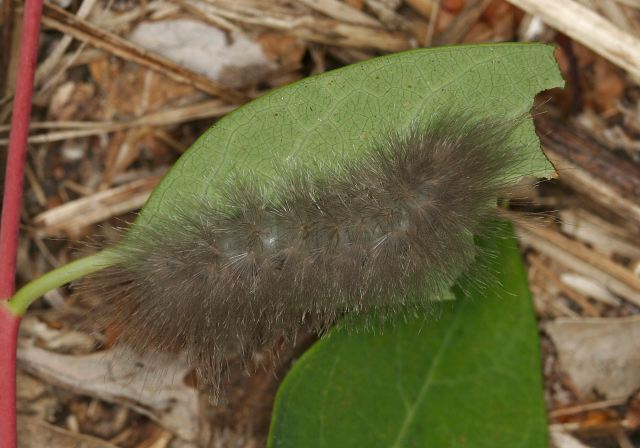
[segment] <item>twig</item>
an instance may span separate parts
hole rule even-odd
[[[11,1],[4,1],[0,7],[0,16],[3,22],[2,29],[0,33],[0,46],[1,50],[0,55],[0,66],[3,67],[10,68],[11,56],[12,51],[11,50],[12,37],[14,26],[14,10],[15,2]],[[5,69],[0,71],[0,95],[8,94],[9,76],[9,70]]]
[[[545,279],[545,283],[551,283],[563,294],[570,300],[579,306],[585,315],[591,317],[597,317],[600,315],[597,308],[589,302],[587,298],[578,292],[566,285],[562,280],[559,274],[552,269],[544,262],[538,258],[532,258],[533,262],[538,270],[543,276]]]
[[[152,175],[141,179],[138,179],[123,185],[93,194],[45,211],[34,218],[34,224],[39,225],[38,235],[44,235],[73,234],[85,227],[102,221],[117,215],[140,208],[146,201],[154,187],[159,183],[162,175]]]
[[[636,305],[640,305],[640,279],[623,266],[591,250],[582,244],[566,237],[553,229],[535,225],[518,225],[518,235],[523,243],[533,247],[538,251],[552,258],[556,261],[599,282],[615,293]]]
[[[554,409],[549,412],[549,418],[557,418],[580,413],[597,410],[609,408],[611,407],[624,405],[628,400],[627,396],[622,398],[618,398],[594,402]]]
[[[64,56],[67,49],[74,39],[65,33],[45,60],[40,63],[36,71],[36,84],[40,84],[58,64]],[[77,17],[84,19],[88,16],[96,2],[96,0],[84,0],[78,9],[77,13]],[[60,70],[46,81],[48,85],[52,85],[51,78],[59,78],[64,70]]]
[[[267,2],[256,2],[238,3],[234,0],[224,0],[213,2],[209,2],[202,0],[184,0],[179,3],[188,9],[197,11],[205,17],[220,18],[234,22],[284,31],[307,41],[339,46],[366,49],[375,49],[392,52],[405,50],[411,47],[409,36],[405,33],[387,31],[383,29],[363,26],[336,20],[318,17],[285,8],[278,8]]]
[[[33,144],[50,142],[75,138],[85,137],[138,127],[152,126],[157,127],[176,124],[198,119],[222,116],[233,110],[236,106],[223,103],[220,99],[213,99],[173,109],[150,113],[130,121],[112,122],[66,121],[32,123],[30,129],[55,129],[55,132],[30,136],[28,141]],[[0,146],[9,143],[4,139],[0,138]],[[0,133],[5,131],[6,127],[0,125]]]
[[[435,37],[434,42],[435,45],[441,45],[452,44],[460,41],[479,18],[490,2],[490,0],[477,0],[467,6],[445,30]]]
[[[606,19],[592,10],[572,0],[559,1],[555,0],[508,0],[509,2],[530,14],[540,17],[546,23],[586,46],[610,61],[626,70],[635,77],[640,80],[640,40],[630,34],[623,31]]]
[[[235,90],[222,88],[219,84],[203,75],[194,72],[154,53],[148,51],[108,31],[102,29],[53,5],[45,4],[43,24],[72,36],[75,38],[130,61],[134,62],[164,74],[179,82],[189,84],[204,92],[224,99],[232,103],[243,103],[248,99],[243,95]]]
[[[632,223],[640,223],[640,203],[636,200],[640,194],[640,169],[632,163],[614,155],[611,151],[591,139],[583,132],[578,129],[567,127],[548,117],[541,115],[536,120],[536,125],[541,142],[547,156],[555,166],[565,182],[579,192],[589,197],[595,202]]]
[[[352,23],[362,25],[380,28],[380,23],[367,14],[344,3],[337,0],[300,0],[300,2],[312,9],[322,13],[334,19]]]

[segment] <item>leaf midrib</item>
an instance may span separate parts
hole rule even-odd
[[[444,338],[440,346],[426,375],[421,388],[412,406],[408,409],[395,441],[390,448],[397,448],[401,447],[403,442],[421,404],[433,383],[437,371],[443,356],[446,352],[454,334],[456,332],[460,319],[460,317],[464,314],[458,311],[455,315],[454,320],[448,328]]]

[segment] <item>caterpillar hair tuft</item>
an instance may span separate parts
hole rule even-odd
[[[113,249],[119,262],[90,278],[91,288],[98,289],[103,301],[94,314],[102,327],[113,325],[123,328],[120,341],[141,352],[184,352],[205,382],[217,386],[225,354],[240,351],[248,362],[253,350],[282,337],[293,337],[302,325],[312,324],[320,332],[345,313],[395,312],[428,305],[430,299],[446,291],[457,278],[471,268],[480,251],[473,238],[488,229],[495,215],[496,198],[514,184],[514,170],[524,161],[513,131],[526,119],[475,119],[469,114],[448,113],[404,132],[393,133],[357,159],[320,170],[306,170],[304,166],[285,171],[265,184],[250,176],[230,178],[220,200],[192,199],[176,205],[171,218],[159,218],[125,238],[124,242]],[[406,303],[408,291],[420,300]]]

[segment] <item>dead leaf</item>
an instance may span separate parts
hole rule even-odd
[[[606,398],[621,398],[631,396],[640,386],[640,316],[622,318],[594,319],[559,319],[546,325],[546,330],[551,337],[557,349],[561,365],[565,373],[569,375],[581,397],[586,398],[596,393]]]
[[[140,413],[149,417],[178,436],[188,440],[194,440],[198,433],[198,394],[196,390],[186,385],[183,380],[190,369],[183,360],[177,358],[161,360],[152,357],[143,359],[131,353],[122,352],[116,355],[113,351],[77,356],[62,355],[36,347],[31,339],[20,338],[17,357],[20,367],[48,383],[69,389],[75,393],[92,396],[107,401],[125,405]],[[52,446],[45,444],[37,446]]]
[[[81,83],[69,81],[62,84],[57,88],[52,97],[49,106],[49,114],[51,119],[62,121],[67,120],[82,120],[92,117],[92,110],[95,106],[93,99],[95,92],[95,85],[90,83]]]
[[[185,67],[230,87],[241,87],[254,84],[274,69],[275,65],[265,55],[259,43],[253,41],[245,34],[235,31],[228,34],[217,28],[195,20],[177,19],[154,22],[142,22],[133,32],[130,37],[132,41],[147,49],[155,52]],[[224,76],[231,71],[237,76]]]
[[[297,37],[281,33],[267,32],[259,34],[256,40],[262,47],[266,57],[277,64],[281,67],[291,68],[295,68],[299,67],[306,50],[305,44]]]
[[[121,117],[138,117],[147,112],[152,112],[168,106],[182,104],[192,101],[198,94],[194,88],[188,85],[174,81],[163,75],[135,64],[128,64],[120,60],[109,58],[104,58],[93,61],[88,65],[92,76],[102,91],[100,95],[101,99],[99,106],[93,113],[93,119],[100,120],[110,120]]]

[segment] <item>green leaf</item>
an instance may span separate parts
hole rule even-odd
[[[372,141],[380,141],[390,129],[401,129],[447,108],[458,107],[511,117],[523,114],[531,108],[534,95],[542,90],[564,85],[553,57],[553,47],[540,44],[515,44],[511,43],[420,49],[373,59],[306,79],[268,93],[226,116],[201,136],[166,175],[141,212],[138,223],[148,223],[158,214],[171,215],[182,201],[190,195],[215,199],[230,176],[242,172],[250,172],[259,180],[275,174],[276,164],[301,163],[320,165],[355,157],[370,148]],[[519,174],[547,177],[555,171],[541,152],[532,123],[523,123],[519,134],[529,153],[525,157],[532,162]]]
[[[356,157],[372,147],[371,143],[383,141],[389,130],[401,130],[413,123],[425,121],[433,114],[458,107],[486,115],[521,116],[531,108],[534,95],[540,91],[564,85],[553,56],[553,47],[541,44],[508,43],[445,47],[415,50],[377,58],[312,77],[273,91],[247,104],[226,116],[202,135],[165,176],[144,207],[130,232],[143,232],[157,217],[174,215],[187,198],[209,197],[214,202],[229,178],[248,172],[257,180],[269,178],[286,163],[322,166]],[[9,304],[15,312],[21,313],[45,291],[105,267],[113,262],[107,254],[99,254],[56,269],[17,292]],[[532,123],[523,121],[514,137],[521,141],[516,146],[527,152],[522,156],[531,163],[515,174],[549,177],[555,171],[540,150]]]
[[[355,334],[342,325],[317,343],[299,359],[280,387],[273,410],[269,448],[314,447],[415,447],[438,448],[460,447],[495,448],[539,448],[547,446],[546,418],[537,332],[526,278],[515,239],[509,225],[504,228],[502,237],[485,243],[499,254],[490,267],[490,284],[484,289],[473,283],[461,285],[470,295],[440,305],[443,314],[391,322],[380,332]]]

